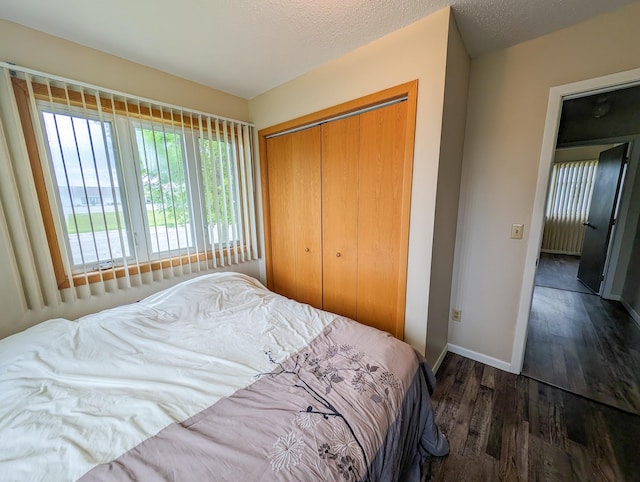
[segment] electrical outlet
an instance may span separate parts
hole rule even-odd
[[[462,312],[460,309],[453,309],[452,312],[452,320],[457,322],[461,322]]]

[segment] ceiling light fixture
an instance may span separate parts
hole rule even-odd
[[[603,117],[609,113],[611,109],[611,104],[608,97],[598,97],[595,101],[592,112],[593,118],[599,118]]]

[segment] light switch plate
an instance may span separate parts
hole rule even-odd
[[[522,224],[517,224],[513,223],[511,229],[511,238],[514,239],[523,239],[523,235],[524,225]]]

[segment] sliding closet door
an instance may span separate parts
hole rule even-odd
[[[402,340],[404,333],[408,240],[417,86],[414,81],[259,131],[260,142],[265,238],[266,277],[269,288],[292,298],[348,317],[388,332]],[[280,135],[299,128],[298,132]]]
[[[320,126],[268,139],[267,140],[268,179],[271,277],[269,284],[271,289],[283,295],[322,309],[322,250],[321,227],[321,155]]]
[[[406,131],[407,127],[407,101],[388,106],[360,114],[360,140],[359,144],[360,158],[358,173],[359,181],[359,194],[357,232],[358,269],[357,282],[358,289],[357,302],[358,321],[392,333],[396,337],[403,338],[406,274],[406,252],[409,240],[403,230],[403,202],[407,202],[404,193],[406,177],[411,175],[405,168]]]
[[[345,119],[329,122],[322,126],[322,181],[323,231],[323,293],[324,309],[352,318],[357,320],[357,278],[358,256],[357,244],[358,236],[358,176],[359,154],[359,116],[354,116]]]

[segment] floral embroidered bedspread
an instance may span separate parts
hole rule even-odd
[[[435,381],[430,369],[411,347],[387,334],[339,316],[311,308],[267,291],[258,281],[241,274],[221,273],[193,279],[138,303],[92,315],[76,321],[52,320],[0,342],[0,473],[9,475],[9,480],[211,480],[374,481],[419,480],[419,468],[427,452],[440,456],[448,453],[447,441],[434,423],[429,396]]]

